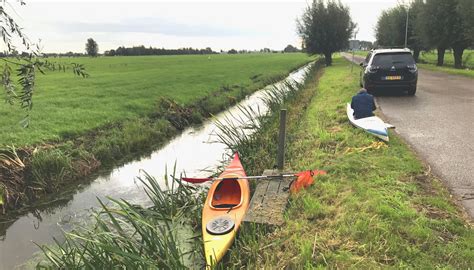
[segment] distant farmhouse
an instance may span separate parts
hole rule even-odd
[[[349,40],[349,49],[352,50],[359,50],[360,48],[360,41],[358,40]]]
[[[349,49],[352,50],[369,50],[373,48],[373,43],[369,41],[351,40],[349,40]]]

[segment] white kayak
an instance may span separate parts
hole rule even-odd
[[[388,124],[386,124],[383,120],[376,116],[368,117],[360,119],[355,119],[353,115],[353,110],[348,102],[347,104],[347,115],[351,123],[355,126],[362,129],[371,134],[385,141],[389,142],[388,132],[387,128],[392,128],[395,126]]]

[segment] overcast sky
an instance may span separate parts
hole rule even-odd
[[[188,47],[201,48],[210,47],[215,50],[242,49],[260,49],[266,47],[273,49],[283,49],[288,43],[300,47],[300,41],[296,33],[296,19],[300,17],[310,0],[276,1],[261,0],[229,1],[224,0],[204,1],[193,0],[183,1],[156,1],[66,0],[58,1],[26,0],[26,6],[20,6],[12,0],[9,9],[14,8],[16,13],[14,16],[32,41],[40,39],[44,52],[83,52],[87,38],[92,37],[98,42],[100,52],[122,46],[142,45],[156,47],[173,48]],[[359,25],[358,39],[374,41],[374,27],[378,17],[382,10],[395,6],[398,0],[340,0],[344,4],[350,7],[352,19]]]

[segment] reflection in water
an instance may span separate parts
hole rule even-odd
[[[156,151],[149,156],[137,161],[133,161],[115,169],[108,176],[100,176],[89,185],[59,198],[55,202],[12,220],[0,224],[0,269],[10,269],[32,258],[39,250],[35,243],[41,245],[53,242],[53,237],[62,241],[62,231],[68,231],[79,225],[83,225],[90,220],[93,209],[98,206],[97,197],[106,202],[108,196],[120,199],[126,199],[132,203],[146,205],[147,197],[136,178],[141,175],[142,170],[158,178],[166,174],[166,168],[169,168],[168,173],[176,165],[176,173],[185,172],[188,176],[203,177],[210,175],[202,169],[212,169],[217,167],[226,154],[226,149],[223,144],[215,142],[215,133],[218,129],[212,121],[208,121],[197,127],[188,128],[162,148]],[[266,109],[261,99],[268,87],[253,94],[238,105],[249,106],[264,113]],[[221,120],[229,116],[243,117],[237,105],[215,117]],[[287,78],[302,83],[309,65],[290,74]]]

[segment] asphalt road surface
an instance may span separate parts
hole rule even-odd
[[[383,94],[376,99],[380,109],[389,123],[396,126],[396,130],[430,166],[433,173],[443,180],[454,195],[461,201],[470,217],[474,220],[474,79],[421,69],[419,72],[417,94],[413,96],[390,94]],[[355,56],[355,60],[357,64],[363,61],[362,57]],[[352,55],[342,54],[347,58],[352,59]],[[354,69],[360,70],[360,66],[354,66]]]

